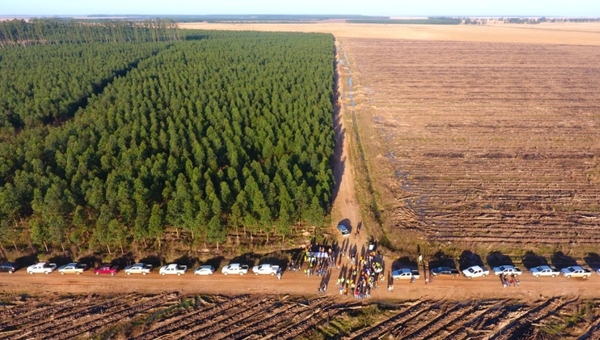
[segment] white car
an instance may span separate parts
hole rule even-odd
[[[210,275],[214,274],[215,270],[211,265],[203,265],[199,267],[194,271],[194,275]]]
[[[529,269],[534,277],[538,277],[542,276],[543,277],[555,277],[561,274],[560,273],[560,272],[551,267],[547,265],[543,265]]]
[[[55,270],[58,266],[54,263],[51,263],[41,262],[36,264],[35,264],[28,267],[26,271],[30,274],[39,273],[48,274]]]
[[[59,268],[58,271],[61,275],[73,273],[78,275],[83,273],[87,268],[86,264],[73,263],[69,263],[69,264],[64,265]]]
[[[136,274],[141,274],[146,275],[150,273],[152,269],[152,265],[143,263],[136,263],[136,264],[129,266],[126,267],[124,271],[127,275]]]
[[[486,269],[480,266],[472,266],[462,271],[463,275],[464,275],[468,278],[484,277],[488,275],[489,275],[489,271]]]
[[[521,275],[522,271],[518,268],[511,265],[503,265],[498,267],[494,267],[493,270],[495,275]]]
[[[222,274],[226,275],[231,274],[235,274],[244,275],[248,273],[249,266],[247,265],[243,265],[239,263],[232,263],[222,268]]]
[[[265,275],[276,275],[279,269],[279,266],[275,265],[265,264],[261,264],[263,265],[257,265],[252,268],[252,272],[256,275],[262,274]]]
[[[161,275],[165,275],[169,274],[173,275],[177,275],[179,276],[184,274],[187,270],[187,266],[185,265],[179,265],[175,263],[171,264],[169,264],[161,267],[159,270],[159,274]]]
[[[569,266],[571,267],[563,268],[560,272],[567,278],[571,278],[571,277],[587,279],[587,277],[591,275],[591,271],[588,270],[580,266]]]

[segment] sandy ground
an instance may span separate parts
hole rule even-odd
[[[154,272],[146,276],[138,275],[127,276],[122,272],[113,277],[105,276],[95,276],[90,270],[81,275],[60,275],[56,272],[47,275],[39,274],[29,275],[22,270],[11,275],[3,273],[0,277],[0,293],[5,294],[18,294],[69,293],[74,294],[105,293],[111,294],[130,293],[160,293],[166,291],[177,291],[183,294],[221,294],[228,295],[251,294],[288,294],[306,296],[316,295],[322,277],[315,276],[309,277],[299,272],[285,272],[281,280],[271,276],[257,276],[250,274],[243,276],[226,276],[218,272],[211,276],[197,276],[189,272],[182,276],[161,276]],[[596,297],[600,287],[600,277],[595,274],[587,280],[579,279],[567,279],[562,277],[550,278],[535,278],[528,274],[523,274],[520,280],[520,286],[503,288],[498,278],[492,275],[484,278],[468,279],[463,277],[449,278],[436,278],[427,285],[422,278],[414,283],[403,280],[395,280],[393,292],[387,292],[386,283],[372,291],[372,299],[419,299],[423,298],[455,301],[490,298],[514,298],[529,301],[552,296],[567,296]],[[340,296],[334,285],[340,270],[333,269],[327,295],[345,300],[354,300],[352,296]]]
[[[393,25],[371,24],[355,24],[328,22],[324,23],[300,24],[262,24],[257,23],[249,24],[219,23],[181,23],[180,27],[185,28],[215,30],[241,30],[332,33],[338,38],[348,37],[363,38],[425,40],[462,41],[489,42],[526,43],[581,45],[600,45],[600,23],[545,23],[536,25],[494,24],[478,26],[464,25]]]

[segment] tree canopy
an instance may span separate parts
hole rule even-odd
[[[333,36],[325,34],[236,32],[191,32],[206,39],[170,43],[136,43],[15,47],[0,49],[0,70],[19,53],[26,56],[13,72],[21,71],[28,76],[17,86],[18,79],[0,72],[0,85],[9,90],[0,92],[0,103],[4,110],[4,128],[11,130],[0,144],[0,218],[3,228],[17,224],[30,231],[34,242],[56,246],[71,243],[121,247],[129,240],[159,240],[167,226],[188,230],[196,240],[219,242],[234,228],[244,227],[250,230],[288,234],[296,222],[321,223],[329,211],[333,178],[330,164],[334,146],[333,123],[333,79],[334,57]],[[72,117],[61,114],[82,96],[85,102]],[[93,87],[107,77],[111,78],[98,94]],[[9,242],[10,233],[0,233],[0,242]],[[62,119],[60,124],[47,124],[57,118]],[[29,93],[13,89],[29,87]],[[107,64],[95,64],[106,57]],[[127,68],[125,75],[114,73]]]

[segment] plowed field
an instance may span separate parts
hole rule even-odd
[[[386,154],[369,156],[373,164],[389,164],[391,174],[384,184],[392,192],[387,202],[393,227],[399,230],[415,230],[429,239],[444,242],[475,242],[489,244],[600,244],[600,145],[599,140],[600,120],[600,47],[466,42],[359,39],[347,38],[341,43],[350,59],[355,94],[356,114],[363,123],[374,124],[377,138],[366,143],[379,143]]]
[[[181,295],[176,292],[158,294],[131,294],[115,296],[102,295],[66,296],[5,296],[0,311],[0,339],[78,339],[82,338],[173,339],[305,339],[332,338],[355,339],[378,339],[383,337],[409,339],[525,339],[548,338],[575,339],[598,339],[600,335],[598,321],[600,314],[599,300],[582,300],[572,297],[544,299],[527,303],[508,299],[492,299],[445,302],[426,299],[393,303],[359,302],[334,303],[334,299],[323,297],[295,298],[287,295],[269,296],[246,295],[230,296]]]

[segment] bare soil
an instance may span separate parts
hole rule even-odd
[[[182,23],[178,25],[182,28],[216,30],[243,30],[266,31],[305,32],[332,33],[337,38],[361,38],[395,40],[401,39],[418,40],[488,42],[505,42],[543,44],[585,45],[600,45],[600,23],[544,23],[536,25],[504,24],[491,24],[478,26],[468,25],[394,25],[372,24],[351,24],[343,22],[319,22],[313,23],[294,24],[284,23],[273,24],[261,23]]]
[[[376,138],[364,142],[381,145],[381,154],[369,154],[369,162],[378,167],[381,192],[385,192],[390,226],[399,235],[406,231],[412,231],[430,240],[446,243],[474,243],[497,245],[496,249],[512,245],[526,249],[531,245],[566,245],[579,250],[579,256],[586,250],[594,250],[600,240],[600,183],[597,179],[600,145],[595,137],[600,126],[600,68],[596,62],[600,54],[600,47],[462,42],[359,39],[348,38],[340,40],[345,50],[354,57],[353,78],[361,97],[356,99],[357,116],[361,117],[361,127],[374,129]]]

